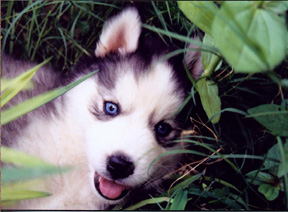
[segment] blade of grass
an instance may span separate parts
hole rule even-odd
[[[171,37],[179,40],[185,42],[195,44],[197,46],[201,47],[206,50],[211,52],[212,53],[219,55],[219,51],[214,47],[212,46],[206,45],[201,42],[179,34],[168,31],[163,30],[159,28],[153,27],[149,25],[145,24],[142,24],[142,27],[152,31],[155,32]]]
[[[186,206],[188,198],[188,191],[186,190],[180,189],[182,190],[179,190],[173,200],[173,202],[170,207],[169,210],[184,210]]]
[[[51,174],[64,172],[69,170],[69,167],[58,167],[48,163],[38,158],[19,151],[17,150],[2,146],[1,149],[2,162],[6,164],[12,164],[14,167],[7,166],[2,166],[1,175],[1,179],[2,185],[11,182],[30,179],[47,175]]]
[[[138,209],[146,205],[159,203],[163,202],[167,202],[169,198],[170,197],[157,197],[159,198],[147,199],[142,201],[134,205],[128,207],[123,210],[127,210],[132,211]]]
[[[158,9],[153,1],[151,1],[151,3],[158,18],[160,22],[165,30],[166,31],[168,31],[168,29],[165,21],[161,13],[162,12],[158,10],[160,9]],[[168,36],[170,40],[171,41],[172,41],[170,36],[168,34]]]
[[[6,163],[15,165],[16,166],[21,166],[30,167],[41,166],[43,167],[48,166],[50,167],[51,165],[41,160],[36,157],[31,156],[23,152],[13,149],[9,148],[5,146],[1,146],[1,161]]]
[[[65,52],[64,61],[64,65],[68,64],[67,63],[67,51],[68,53],[67,46],[67,42],[62,30],[61,29],[59,26],[58,28],[57,28],[60,33],[61,37],[63,41]]]
[[[241,193],[241,191],[231,184],[218,178],[214,178],[213,180],[223,185],[231,188],[240,193]],[[211,178],[207,176],[204,176],[204,179],[208,181],[211,181]]]
[[[38,70],[41,67],[47,63],[53,58],[51,57],[46,60],[45,61],[22,74],[15,78],[11,80],[8,84],[6,82],[1,88],[2,92],[3,90],[4,92],[1,96],[1,107],[2,107],[10,100],[21,90],[23,89],[32,78]]]
[[[104,19],[103,19],[97,15],[92,12],[88,10],[84,7],[81,6],[74,1],[74,3],[72,0],[71,2],[74,6],[78,8],[82,11],[101,21],[102,22],[104,22]]]
[[[23,190],[19,190],[15,189],[11,190],[8,186],[3,186],[1,189],[1,204],[4,205],[9,205],[7,204],[13,201],[17,201],[27,199],[38,198],[42,197],[51,196],[51,194],[44,192],[37,191]]]
[[[39,4],[43,2],[41,1],[36,1],[34,2],[30,5],[25,8],[25,9],[20,12],[12,22],[10,25],[10,26],[7,31],[3,38],[2,47],[2,51],[0,52],[4,52],[5,47],[7,39],[10,34],[11,29],[12,29],[17,21],[21,18],[23,14],[30,10],[30,9],[36,5],[37,5]]]
[[[169,2],[167,1],[165,1],[166,6],[169,18],[171,25],[173,24],[171,16]]]
[[[44,21],[44,22],[43,26],[41,23],[42,27],[40,34],[38,35],[38,39],[34,47],[34,50],[31,57],[31,60],[34,60],[36,54],[39,47],[39,45],[43,36],[44,32],[47,33],[47,31],[45,31],[47,23],[48,23],[48,18],[52,11],[53,10],[49,10],[47,15]]]
[[[27,113],[35,109],[52,100],[62,95],[82,82],[90,77],[97,72],[95,71],[78,80],[65,87],[60,88],[52,90],[45,93],[37,96],[17,105],[2,112],[2,116],[1,123],[2,125],[6,124]]]
[[[189,175],[188,179],[186,179],[182,182],[173,187],[167,192],[172,193],[173,193],[177,190],[181,188],[186,188],[194,182],[198,180],[203,175],[202,171],[201,173],[199,173],[195,175],[191,176]]]
[[[156,157],[150,164],[149,169],[148,167],[148,172],[149,172],[151,167],[155,162],[161,158],[169,155],[178,154],[185,154],[183,153],[190,154],[199,155],[203,156],[207,156],[207,155],[201,152],[196,151],[192,150],[184,149],[177,149],[173,150],[170,151],[166,152],[165,152]]]

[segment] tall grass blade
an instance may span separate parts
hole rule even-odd
[[[1,91],[5,91],[4,92],[1,96],[1,107],[2,107],[10,100],[21,90],[23,89],[32,78],[38,70],[41,67],[45,64],[49,62],[52,58],[51,56],[50,58],[41,63],[42,64],[37,65],[31,69],[20,75],[12,80],[9,81],[9,83],[4,83],[4,86],[1,86]]]
[[[147,199],[140,202],[134,205],[128,207],[123,210],[126,210],[131,211],[136,210],[142,207],[150,204],[154,204],[158,203],[167,202],[169,198],[170,197],[159,197],[157,198]]]
[[[38,198],[43,197],[50,196],[51,194],[44,192],[39,191],[23,190],[19,190],[15,189],[11,190],[8,186],[3,186],[1,189],[1,204],[3,205],[7,205],[10,203],[14,203],[12,202],[26,199]]]
[[[1,124],[4,125],[8,123],[29,112],[58,97],[62,95],[82,82],[90,77],[97,72],[95,71],[78,80],[65,87],[60,88],[52,90],[45,93],[37,96],[17,105],[2,112],[2,117]]]
[[[2,51],[0,52],[4,52],[5,47],[7,39],[10,34],[11,29],[12,29],[17,21],[21,18],[23,14],[30,10],[30,9],[36,5],[40,4],[41,3],[43,2],[41,1],[36,1],[34,2],[28,6],[18,14],[14,20],[12,22],[6,33],[3,38],[2,47]]]

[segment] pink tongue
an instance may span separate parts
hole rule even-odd
[[[110,199],[115,199],[119,197],[122,193],[125,188],[124,186],[116,183],[112,181],[106,179],[102,177],[100,177],[99,182],[100,186],[99,184],[100,191],[101,191],[103,195]]]

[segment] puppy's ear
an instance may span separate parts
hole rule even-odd
[[[138,46],[138,42],[141,31],[141,21],[138,12],[134,7],[124,9],[124,10],[119,14],[109,20],[105,23],[99,40],[96,46],[95,53],[96,57],[103,57],[111,52],[117,52],[124,55],[130,53],[134,52]]]
[[[188,70],[189,70],[193,78],[196,80],[201,76],[204,71],[203,69],[202,62],[201,51],[196,49],[199,48],[197,49],[201,48],[191,43],[186,47],[189,49],[194,49],[187,52],[185,56],[185,61],[183,62],[186,62]],[[200,40],[198,36],[196,36],[192,38],[197,41],[201,41]]]

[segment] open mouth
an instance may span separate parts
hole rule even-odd
[[[101,196],[109,200],[118,200],[122,198],[128,193],[129,189],[129,188],[121,184],[114,182],[116,181],[109,180],[100,175],[95,172],[94,179],[94,184],[96,189]]]

